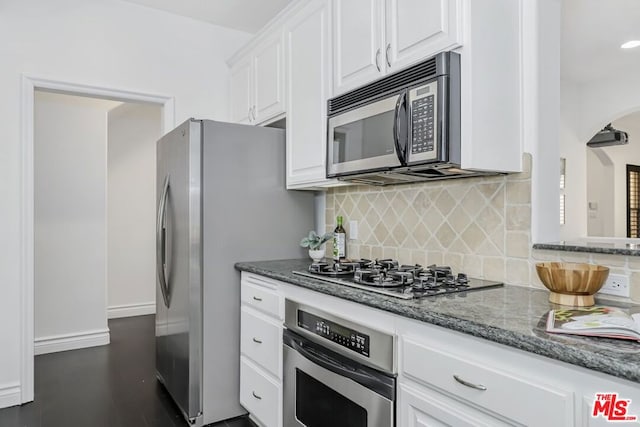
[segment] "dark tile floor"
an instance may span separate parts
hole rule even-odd
[[[80,426],[103,427],[185,427],[189,426],[163,387],[159,385],[155,377],[154,316],[141,316],[110,320],[111,345],[36,356],[35,361],[35,402],[0,410],[0,427],[73,427]],[[215,424],[216,427],[250,427],[255,425],[246,418],[239,418]]]

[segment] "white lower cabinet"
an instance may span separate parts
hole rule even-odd
[[[265,316],[247,307],[241,307],[241,353],[245,355],[259,365],[277,377],[279,377],[280,361],[282,358],[282,326],[271,320]]]
[[[498,419],[476,410],[466,405],[452,399],[440,393],[427,388],[413,387],[402,383],[398,385],[397,426],[410,427],[440,427],[444,426],[467,427],[496,427],[511,425]]]
[[[426,339],[407,336],[401,336],[402,352],[400,374],[403,380],[414,382],[425,394],[438,395],[442,401],[447,395],[452,397],[449,406],[461,410],[461,416],[470,408],[482,412],[488,418],[494,417],[493,425],[521,425],[560,426],[573,425],[573,404],[574,394],[569,386],[561,383],[550,383],[545,378],[530,372],[525,365],[513,371],[501,365],[499,350],[494,351],[488,361],[476,346],[470,347],[460,342],[460,346],[455,346],[456,338],[452,332],[450,337],[446,340],[447,346]],[[455,410],[444,411],[449,416],[456,415]],[[433,404],[433,398],[423,403],[428,406]],[[441,425],[428,423],[424,425]]]
[[[607,394],[616,393],[618,399],[630,400],[627,415],[640,417],[640,387],[635,383],[444,328],[413,320],[253,274],[242,272],[241,348],[240,393],[241,404],[251,413],[252,419],[261,425],[269,427],[283,425],[282,331],[284,299],[288,298],[393,333],[397,335],[397,382],[396,427],[485,426],[603,427],[611,424],[603,412],[593,417],[594,401],[598,393]],[[637,421],[620,425],[639,425]]]
[[[250,413],[253,419],[259,423],[267,427],[276,426],[282,426],[282,385],[264,372],[249,359],[241,355],[240,370],[240,375],[241,379],[240,388],[240,402]]]
[[[277,283],[270,279],[243,272],[241,276],[241,309],[240,348],[241,352],[240,369],[240,402],[250,413],[252,419],[260,425],[267,427],[277,427],[282,426],[282,322],[281,308],[284,299],[279,291]]]

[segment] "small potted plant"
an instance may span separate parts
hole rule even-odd
[[[323,235],[318,235],[315,231],[311,230],[308,235],[301,240],[300,244],[301,246],[309,249],[309,255],[315,263],[321,261],[325,254],[325,249],[324,244],[333,237],[332,233],[326,233]]]

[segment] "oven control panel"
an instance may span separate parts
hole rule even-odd
[[[370,337],[367,335],[334,322],[304,311],[298,310],[298,326],[316,335],[320,336],[346,348],[364,356],[369,358],[370,342]]]

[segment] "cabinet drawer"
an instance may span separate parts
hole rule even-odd
[[[267,370],[277,378],[281,378],[282,340],[282,327],[269,318],[247,307],[243,306],[241,309],[241,353]]]
[[[240,403],[256,418],[267,427],[276,427],[281,425],[282,413],[282,406],[281,397],[282,393],[281,384],[275,382],[266,375],[261,372],[260,369],[244,357],[241,357],[240,364]]]
[[[245,304],[277,318],[282,320],[282,298],[275,287],[268,287],[261,283],[261,280],[256,278],[253,276],[243,277],[241,288],[241,301]]]
[[[401,364],[401,372],[408,377],[438,390],[444,390],[472,404],[520,423],[530,425],[533,421],[537,425],[573,425],[573,393],[554,386],[539,383],[530,379],[515,375],[510,372],[489,368],[473,358],[473,350],[468,348],[464,355],[428,347],[419,341],[403,336],[402,341],[403,354]]]

